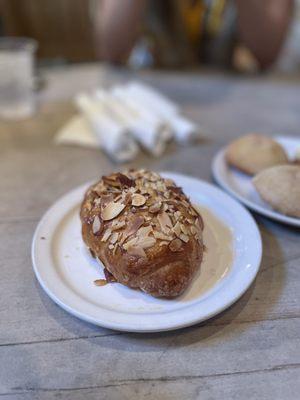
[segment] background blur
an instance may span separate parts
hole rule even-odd
[[[226,69],[242,73],[258,73],[264,70],[275,70],[293,73],[300,69],[300,0],[248,0],[180,0],[53,0],[0,0],[0,36],[23,36],[35,38],[39,44],[37,56],[41,65],[85,62],[99,60],[115,64],[125,64],[132,68],[167,68],[178,69],[202,66]]]

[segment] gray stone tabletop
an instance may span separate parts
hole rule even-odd
[[[117,168],[101,151],[69,146],[57,146],[53,144],[53,135],[75,111],[69,99],[79,90],[88,89],[113,79],[127,79],[129,74],[117,72],[109,76],[96,64],[42,71],[46,85],[39,94],[40,107],[36,117],[20,122],[0,122],[0,269],[0,397],[10,400],[99,399],[157,399],[166,400],[189,399],[262,399],[294,400],[299,398],[300,388],[300,231],[254,214],[262,235],[264,248],[262,264],[257,279],[241,299],[229,309],[205,323],[173,332],[150,334],[121,333],[93,326],[68,314],[49,299],[37,282],[32,269],[30,251],[32,236],[37,223],[49,206],[62,195],[74,187]],[[258,131],[300,136],[300,85],[295,81],[287,81],[263,77],[248,78],[201,73],[148,73],[140,74],[140,78],[158,88],[179,103],[187,114],[202,125],[206,137],[196,145],[184,147],[171,146],[163,157],[154,159],[142,153],[131,165],[179,172],[211,181],[211,161],[216,151],[230,140],[248,131]]]

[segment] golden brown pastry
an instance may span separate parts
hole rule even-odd
[[[204,246],[202,240],[203,221],[200,215],[192,206],[189,200],[182,191],[172,180],[162,178],[156,173],[143,170],[130,170],[129,172],[117,173],[107,176],[103,176],[101,180],[89,188],[85,195],[81,208],[82,234],[84,241],[94,256],[104,264],[106,277],[109,281],[114,280],[132,288],[139,288],[145,292],[158,297],[174,297],[180,295],[189,285],[195,273],[199,269],[202,259]]]
[[[259,172],[265,169],[276,165],[288,163],[288,158],[282,146],[271,138],[260,134],[252,133],[235,140],[227,147],[225,156],[228,163],[229,164],[250,175],[254,175]]]
[[[261,197],[275,209],[284,214],[291,216],[300,218],[300,166],[284,165],[282,166],[277,166],[264,170],[254,177],[253,182]]]

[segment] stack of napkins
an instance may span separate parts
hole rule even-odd
[[[196,138],[199,134],[199,127],[181,114],[178,106],[157,91],[144,84],[137,82],[131,82],[125,85],[112,86],[109,90],[98,89],[92,94],[81,93],[76,96],[75,103],[80,113],[74,117],[56,134],[55,143],[68,143],[100,148],[117,162],[125,162],[134,159],[141,147],[156,157],[162,155],[168,142],[174,139],[179,143],[186,143]]]

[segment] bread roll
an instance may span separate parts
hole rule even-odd
[[[189,285],[195,273],[199,269],[202,259],[204,246],[202,240],[203,222],[201,216],[192,206],[189,200],[182,191],[172,180],[162,178],[156,173],[143,170],[117,173],[107,176],[103,176],[101,180],[89,188],[86,193],[81,207],[82,235],[84,241],[95,257],[104,264],[107,277],[132,288],[138,288],[156,297],[174,297],[180,295]]]
[[[227,163],[250,175],[254,175],[263,170],[270,167],[281,164],[284,164],[288,162],[288,158],[284,150],[281,145],[271,138],[256,133],[252,133],[239,138],[231,143],[227,148],[225,156],[226,156]]]
[[[261,197],[276,210],[287,215],[300,218],[300,166],[292,165],[284,165],[282,166],[276,166],[263,171],[254,177],[253,182]]]

